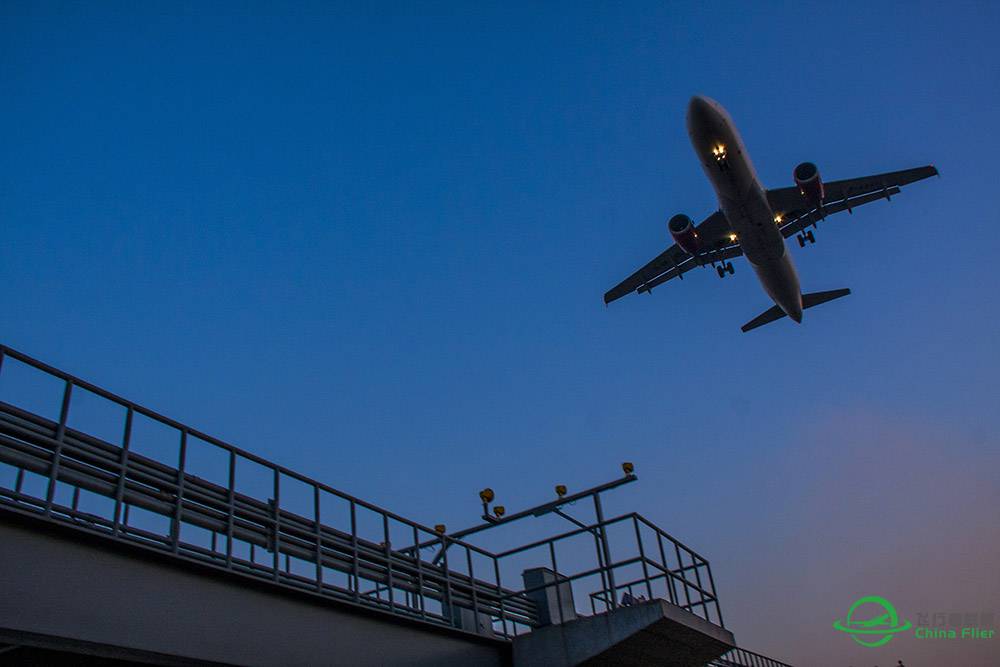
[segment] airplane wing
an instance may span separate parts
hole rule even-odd
[[[815,209],[801,195],[797,187],[781,188],[767,191],[767,196],[773,212],[781,217],[781,231],[785,238],[794,235],[823,216],[846,210],[850,212],[856,207],[882,199],[888,199],[900,192],[900,187],[939,174],[933,165],[857,178],[823,183],[825,193],[822,210]]]
[[[675,277],[683,278],[683,274],[695,267],[708,263],[726,260],[743,255],[739,245],[730,239],[731,229],[722,211],[716,211],[695,227],[703,249],[696,258],[674,244],[604,295],[604,300],[606,304],[633,292],[641,293],[650,291],[655,287]]]

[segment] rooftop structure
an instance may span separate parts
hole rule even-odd
[[[411,520],[247,452],[6,347],[0,348],[0,517],[44,531],[50,527],[112,548],[117,544],[139,559],[146,555],[189,565],[210,576],[214,573],[350,609],[483,640],[518,664],[577,664],[585,660],[628,662],[624,657],[658,651],[666,665],[785,665],[735,647],[732,635],[725,629],[709,561],[637,513],[604,518],[600,494],[636,479],[629,465],[620,479],[571,495],[557,489],[557,499],[507,517],[484,514],[484,524],[452,534]],[[469,541],[478,532],[546,513],[555,513],[574,523],[572,530],[503,551],[490,551]],[[592,498],[596,519],[585,523],[564,513],[565,504]],[[28,630],[0,626],[2,639],[16,649]],[[32,602],[18,599],[12,609]]]

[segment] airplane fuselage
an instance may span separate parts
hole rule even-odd
[[[687,126],[690,139],[707,177],[715,190],[720,206],[742,250],[766,292],[778,307],[797,323],[802,319],[802,296],[798,276],[780,230],[775,223],[765,190],[761,184],[741,138],[729,115],[717,102],[697,95],[690,102],[687,117]]]

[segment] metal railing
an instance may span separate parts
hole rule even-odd
[[[719,658],[709,663],[705,667],[792,667],[791,665],[741,648],[734,648]]]
[[[708,561],[636,512],[605,520],[596,497],[597,521],[554,536],[497,553],[448,536],[238,448],[0,344],[0,465],[0,472],[13,473],[12,479],[0,479],[0,508],[231,573],[350,604],[507,640],[540,626],[538,596],[554,586],[556,599],[566,593],[574,615],[579,614],[572,599],[588,599],[591,614],[603,613],[632,600],[660,598],[721,627],[724,623]],[[9,374],[19,366],[47,380],[59,407],[49,418],[3,394]],[[95,429],[74,420],[80,402],[92,409],[96,400],[113,407],[114,441],[107,428]],[[710,665],[714,667],[751,666],[788,667],[783,663],[736,648]],[[520,580],[526,566],[552,568],[553,582],[529,588]],[[148,451],[151,424],[159,429],[158,441],[170,450],[169,455]],[[204,467],[206,452],[216,454],[215,467]],[[561,599],[557,622],[565,621]]]
[[[537,624],[533,602],[502,587],[496,556],[480,547],[436,533],[433,529],[265,460],[6,347],[0,345],[0,380],[14,360],[62,383],[58,419],[49,419],[7,402],[0,402],[0,461],[16,470],[10,486],[0,486],[0,504],[9,509],[239,574],[350,603],[375,608],[437,624],[465,627],[457,618],[462,608],[472,612],[478,632],[503,636]],[[73,409],[81,394],[106,401],[121,410],[121,444],[113,444],[72,425]],[[137,452],[136,425],[141,418],[169,431],[176,446],[174,466]],[[223,483],[206,479],[189,470],[193,446],[221,453]],[[240,471],[257,465],[256,479],[267,478],[266,491],[253,494],[240,491]],[[282,496],[294,484],[311,498],[311,511],[291,511]],[[440,565],[425,560],[413,546],[427,544],[448,546]],[[81,500],[106,499],[101,511],[81,507]],[[340,504],[336,516],[323,516],[322,508]],[[369,531],[361,530],[362,513]]]
[[[513,595],[527,595],[550,588],[554,590],[562,623],[562,596],[565,585],[580,581],[589,583],[585,588],[599,587],[588,594],[591,614],[602,613],[633,601],[663,599],[716,625],[725,627],[708,561],[639,514],[631,513],[588,525],[554,536],[495,554],[500,562],[525,552],[540,551],[555,576],[553,581],[519,591]],[[557,545],[577,541],[572,551],[575,563],[569,570],[564,562],[561,570],[557,554]],[[592,558],[580,558],[581,554],[590,552],[581,548],[578,539],[592,537],[594,545]],[[613,542],[606,535],[618,527],[626,532]]]

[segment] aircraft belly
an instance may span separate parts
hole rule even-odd
[[[801,319],[802,306],[800,285],[796,270],[790,256],[786,255],[782,258],[751,265],[766,293],[783,311],[797,321]]]
[[[759,196],[752,190],[750,195],[739,201],[726,201],[724,211],[733,230],[736,234],[744,254],[752,264],[759,265],[782,258],[785,253],[785,244],[780,231],[774,223],[771,212],[763,196]]]

